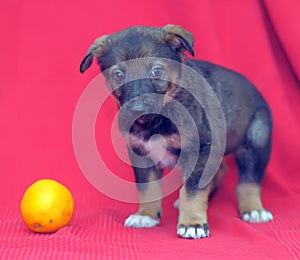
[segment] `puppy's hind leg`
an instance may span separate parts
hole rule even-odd
[[[271,147],[271,136],[272,124],[269,110],[264,108],[257,111],[254,115],[247,132],[244,144],[237,150],[236,157],[239,169],[239,182],[236,191],[238,200],[240,215],[243,220],[247,222],[267,222],[272,220],[273,216],[269,211],[264,209],[261,200],[261,183],[270,157]]]

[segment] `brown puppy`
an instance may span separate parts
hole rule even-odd
[[[237,186],[237,193],[240,215],[245,222],[266,222],[272,220],[272,214],[263,208],[260,196],[261,184],[270,155],[272,124],[271,114],[267,104],[252,84],[244,76],[225,68],[208,62],[187,58],[183,52],[187,51],[194,57],[193,42],[193,35],[182,27],[174,25],[168,25],[162,28],[146,27],[133,27],[108,36],[99,37],[89,49],[79,69],[82,73],[89,68],[95,58],[105,76],[108,86],[116,98],[119,109],[119,125],[121,131],[127,139],[129,152],[140,196],[140,207],[138,212],[126,218],[125,225],[135,227],[149,227],[157,225],[162,215],[161,203],[162,193],[160,183],[163,169],[173,167],[178,163],[182,169],[185,182],[180,191],[177,233],[182,238],[200,238],[209,236],[209,228],[207,220],[207,207],[209,195],[216,185],[224,171],[214,147],[220,147],[221,155],[234,153],[239,170],[239,182]],[[206,166],[214,155],[215,166],[216,170],[207,175],[205,173]],[[220,165],[218,174],[214,174]]]

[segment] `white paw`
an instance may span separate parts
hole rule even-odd
[[[134,214],[132,214],[126,219],[124,225],[128,227],[141,228],[147,228],[157,226],[155,225],[159,224],[159,220],[157,219],[155,219],[149,216],[145,216]]]
[[[203,227],[199,225],[194,226],[190,226],[186,227],[182,225],[178,227],[177,232],[178,236],[185,238],[193,239],[209,237],[210,231],[209,233],[209,228],[207,224],[204,224]]]
[[[254,223],[259,223],[268,222],[273,220],[273,216],[271,212],[266,210],[251,210],[253,211],[243,213],[242,216],[241,216],[244,221]]]
[[[180,208],[179,207],[179,199],[178,199],[174,202],[173,207],[176,209]]]

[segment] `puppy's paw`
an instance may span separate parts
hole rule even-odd
[[[182,237],[183,238],[195,239],[209,237],[210,233],[208,224],[199,225],[201,224],[197,225],[188,225],[190,226],[180,225],[178,226],[177,231],[178,236]]]
[[[159,219],[156,219],[149,216],[145,216],[136,214],[132,214],[126,219],[124,225],[127,227],[142,228],[146,228],[153,227],[159,224]]]
[[[244,212],[241,216],[242,220],[246,221],[244,222],[259,223],[268,222],[273,220],[273,216],[271,212],[266,210],[253,210],[249,212]]]

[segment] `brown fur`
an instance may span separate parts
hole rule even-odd
[[[202,225],[207,224],[207,215],[208,199],[211,188],[211,184],[208,187],[202,190],[198,190],[193,196],[190,196],[184,185],[180,190],[179,205],[179,215],[178,226],[182,226],[187,227],[195,225]]]
[[[260,185],[253,183],[243,183],[238,185],[236,191],[238,200],[238,204],[240,213],[240,215],[243,215],[244,213],[252,211],[253,209],[258,210],[262,210],[263,208],[262,203],[260,197],[261,193],[261,189]]]

